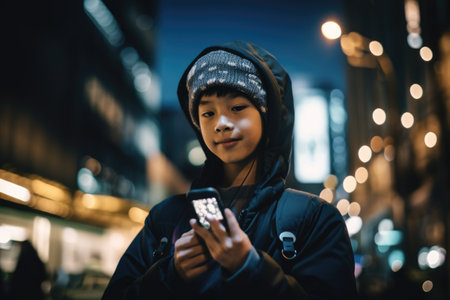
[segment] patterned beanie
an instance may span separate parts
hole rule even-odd
[[[197,112],[198,110],[199,95],[208,88],[218,86],[224,86],[232,88],[245,94],[259,111],[264,119],[267,109],[266,92],[263,87],[257,70],[251,61],[231,53],[221,50],[217,50],[208,53],[197,60],[188,73],[186,86],[189,94],[189,111],[193,124],[200,130]]]

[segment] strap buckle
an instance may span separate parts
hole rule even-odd
[[[279,235],[279,238],[283,245],[283,249],[281,251],[283,257],[288,260],[293,260],[297,255],[297,251],[295,248],[294,244],[296,240],[296,239],[295,235],[291,232],[285,231]]]
[[[157,260],[163,257],[165,253],[166,247],[168,243],[168,241],[167,237],[163,237],[162,239],[161,237],[160,243],[158,247],[158,248],[153,251],[153,257],[156,261]]]

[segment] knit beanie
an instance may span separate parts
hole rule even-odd
[[[248,98],[259,111],[264,119],[267,109],[266,92],[263,87],[258,71],[252,62],[246,59],[231,53],[221,50],[216,50],[208,53],[198,59],[188,72],[186,85],[189,95],[189,111],[193,124],[200,130],[197,112],[198,108],[199,97],[207,88],[214,87],[224,86],[232,88],[245,94]]]

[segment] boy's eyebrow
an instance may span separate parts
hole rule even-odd
[[[207,100],[200,100],[199,103],[199,105],[205,105],[211,103],[211,101]]]

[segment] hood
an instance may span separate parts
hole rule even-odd
[[[186,86],[187,75],[190,69],[199,58],[209,52],[217,50],[224,50],[247,59],[253,63],[260,73],[261,79],[267,94],[267,119],[264,125],[264,132],[269,141],[263,147],[263,179],[258,183],[257,192],[267,190],[266,193],[275,194],[279,193],[284,186],[284,180],[288,173],[292,144],[292,133],[294,122],[294,113],[291,81],[289,76],[273,55],[261,48],[248,42],[238,41],[218,46],[208,47],[199,54],[186,69],[179,83],[177,91],[180,105],[186,117],[196,133],[207,158],[199,178],[195,180],[192,187],[196,188],[210,185],[214,185],[218,173],[216,168],[221,165],[217,158],[208,149],[204,143],[200,133],[191,121],[189,112],[188,93]]]

